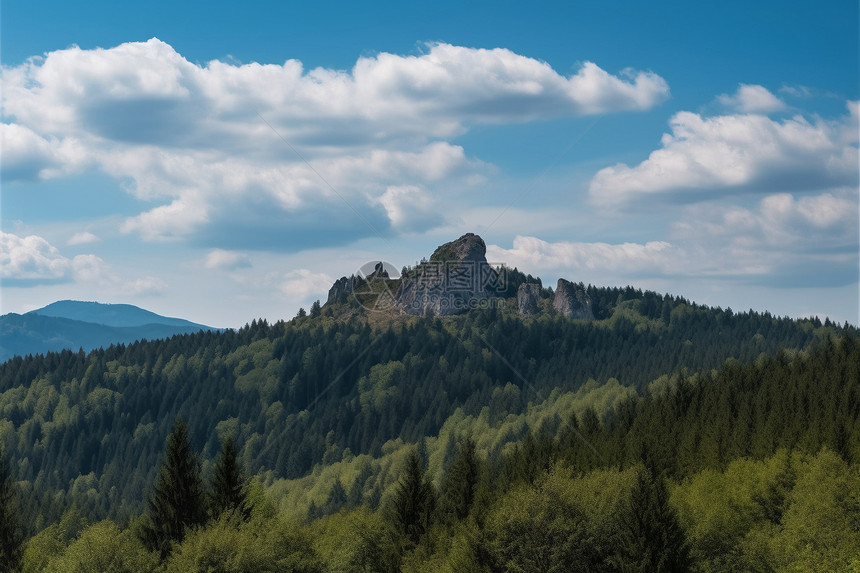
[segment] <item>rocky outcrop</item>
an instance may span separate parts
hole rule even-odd
[[[349,277],[344,276],[334,282],[332,286],[329,290],[328,297],[326,304],[334,304],[347,302],[348,298],[355,293],[360,293],[365,290],[372,289],[372,285],[377,281],[386,281],[390,279],[389,272],[386,270],[384,262],[380,262],[370,263],[361,268],[357,274]],[[372,266],[373,271],[368,272]]]
[[[329,290],[326,305],[346,302],[348,298],[354,291],[357,283],[360,279],[353,275],[349,277],[344,276],[334,282],[332,286]]]
[[[553,301],[553,308],[567,317],[576,319],[593,320],[592,303],[585,289],[582,285],[578,285],[564,279],[559,278]]]
[[[533,316],[539,312],[538,301],[540,295],[541,285],[536,283],[523,283],[518,287],[517,298],[518,311],[521,316]]]
[[[395,296],[396,305],[407,313],[415,315],[426,315],[431,314],[441,316],[464,313],[471,309],[487,307],[500,289],[498,273],[486,262],[486,246],[482,238],[472,233],[468,233],[454,241],[443,244],[435,250],[429,261],[423,263],[403,278]]]

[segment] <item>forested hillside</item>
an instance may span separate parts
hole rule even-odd
[[[823,560],[817,551],[830,541],[807,514],[833,503],[847,523],[860,523],[856,462],[860,459],[860,348],[854,327],[697,306],[683,299],[634,290],[586,287],[594,305],[595,321],[572,320],[551,312],[529,319],[505,310],[477,310],[459,316],[386,321],[353,309],[348,320],[329,306],[275,325],[258,320],[238,331],[207,332],[83,353],[65,352],[10,360],[0,366],[0,437],[20,492],[22,523],[30,542],[30,571],[65,558],[98,527],[114,531],[125,544],[139,543],[139,529],[177,416],[186,421],[190,449],[200,453],[202,476],[216,475],[216,458],[227,440],[235,440],[237,462],[253,479],[251,511],[244,526],[223,519],[191,535],[176,552],[161,555],[179,571],[223,543],[287,544],[292,570],[553,570],[553,563],[580,563],[583,570],[618,570],[635,562],[654,541],[644,524],[655,520],[676,535],[677,546],[662,549],[681,561],[668,570],[752,570],[785,554],[787,567],[816,560],[848,565],[859,540],[853,525],[832,539],[840,550]],[[725,500],[708,497],[732,479],[732,502],[744,517],[726,529]],[[814,508],[804,494],[815,480],[835,480]],[[415,514],[397,513],[408,493],[419,496]],[[529,564],[529,551],[549,559]],[[522,530],[534,538],[513,539]]]

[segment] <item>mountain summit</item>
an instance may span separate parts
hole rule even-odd
[[[131,327],[157,324],[184,327],[194,327],[198,329],[209,329],[209,327],[178,318],[162,316],[150,311],[128,304],[109,304],[69,300],[55,302],[37,310],[28,313],[42,316],[68,319],[114,327]]]
[[[436,248],[428,260],[424,259],[413,268],[404,268],[402,277],[394,278],[385,270],[394,266],[381,262],[368,263],[364,268],[368,271],[337,279],[330,290],[327,305],[348,304],[374,311],[388,311],[394,309],[407,314],[419,316],[447,316],[465,313],[472,309],[485,308],[498,308],[509,305],[524,317],[555,311],[573,319],[593,320],[592,303],[584,285],[560,279],[557,290],[544,289],[539,279],[503,266],[493,266],[486,260],[486,244],[481,237],[473,233],[466,233],[457,239],[443,244]]]
[[[0,316],[0,362],[17,355],[39,354],[67,349],[76,351],[80,349],[87,351],[113,344],[128,343],[143,339],[155,339],[168,338],[175,335],[192,333],[213,328],[181,319],[163,316],[132,305],[63,300],[22,315],[13,313]]]
[[[395,297],[395,304],[405,312],[415,315],[450,315],[463,313],[473,308],[487,307],[490,301],[503,292],[505,288],[498,271],[489,265],[486,259],[486,245],[481,237],[468,232],[459,238],[438,247],[427,262],[422,263],[403,276]]]

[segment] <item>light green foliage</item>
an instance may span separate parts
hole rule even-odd
[[[314,547],[327,565],[327,571],[334,573],[360,573],[371,572],[386,573],[398,571],[399,560],[397,540],[389,525],[378,512],[371,512],[365,506],[352,511],[343,511],[316,521],[309,527],[309,534],[314,540]]]
[[[424,441],[428,456],[428,475],[436,486],[440,486],[444,471],[456,452],[456,442],[463,436],[474,436],[476,458],[483,459],[506,452],[532,428],[553,428],[553,433],[564,430],[565,425],[558,423],[574,414],[580,416],[590,407],[601,417],[605,417],[616,409],[622,402],[635,394],[635,389],[621,385],[616,379],[611,379],[603,385],[591,380],[575,392],[553,391],[546,400],[528,405],[523,414],[494,415],[489,407],[484,407],[478,416],[467,416],[460,407],[445,421],[437,436],[429,437]],[[267,490],[282,514],[294,519],[304,519],[312,502],[317,507],[323,507],[336,479],[349,491],[364,466],[369,465],[371,477],[363,483],[362,499],[370,499],[375,489],[380,491],[380,504],[390,498],[397,481],[396,470],[404,463],[410,447],[415,447],[398,439],[387,442],[382,448],[382,456],[375,458],[364,455],[346,458],[326,466],[317,466],[309,476],[293,480],[276,479],[272,481]],[[399,363],[372,367],[370,377],[360,379],[359,384],[364,386],[368,407],[372,402],[372,396],[385,396],[382,388],[391,383],[403,365]],[[494,399],[506,404],[519,400],[519,387],[509,384],[493,391]]]
[[[50,561],[61,556],[69,543],[73,541],[86,526],[86,521],[76,510],[67,510],[59,522],[51,524],[27,541],[24,552],[22,562],[24,573],[38,573],[44,570]]]
[[[701,572],[726,572],[743,570],[782,571],[852,571],[852,563],[860,563],[860,477],[857,466],[850,467],[833,452],[825,449],[815,456],[789,454],[783,450],[763,461],[741,459],[733,461],[724,472],[704,470],[673,489],[671,498],[689,535],[692,555]]]
[[[788,454],[784,450],[765,461],[742,459],[733,461],[724,472],[706,469],[673,489],[671,501],[678,511],[680,520],[688,534],[692,555],[703,571],[735,571],[745,568],[748,562],[743,550],[742,541],[753,528],[764,524],[766,518],[759,500],[763,499],[769,487],[776,484],[778,474],[788,460]]]
[[[594,538],[586,516],[570,494],[576,483],[559,472],[555,472],[534,486],[521,485],[515,488],[503,497],[488,518],[480,543],[492,571],[531,573],[559,573],[563,572],[597,570],[601,560],[598,540]]]
[[[309,539],[297,533],[291,533],[286,525],[276,520],[253,519],[249,522],[237,524],[235,520],[225,516],[204,528],[190,532],[173,552],[165,568],[168,573],[319,573],[323,571],[321,563],[314,553]]]
[[[797,482],[789,497],[790,505],[783,516],[781,531],[773,538],[772,553],[777,563],[783,570],[816,572],[855,571],[860,561],[860,474],[857,466],[850,468],[841,458],[831,451],[824,449],[815,457],[799,465]]]
[[[392,361],[385,364],[375,365],[371,367],[369,375],[358,380],[359,398],[362,409],[381,412],[386,406],[387,401],[396,394],[398,381],[405,376],[406,369],[401,361]]]
[[[140,540],[129,530],[121,531],[112,521],[106,520],[86,528],[74,542],[59,556],[50,561],[44,571],[56,573],[99,573],[103,572],[120,573],[149,573],[157,570],[159,563],[158,555],[147,551]]]

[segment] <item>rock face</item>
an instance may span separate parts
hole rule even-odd
[[[467,233],[458,239],[442,245],[436,249],[428,262],[423,263],[403,278],[395,296],[396,305],[407,313],[415,315],[426,315],[431,314],[441,316],[464,313],[473,308],[487,307],[490,300],[502,289],[497,272],[486,262],[486,246],[482,238],[472,233]]]
[[[368,273],[371,264],[366,265],[360,270],[358,274],[348,277],[344,276],[334,282],[328,293],[327,304],[343,303],[347,301],[348,297],[367,288],[367,285],[371,284],[379,280],[388,280],[390,276],[383,262],[372,263],[373,270]]]
[[[328,293],[326,304],[333,304],[346,302],[347,299],[354,290],[359,280],[355,275],[348,277],[344,276],[334,282]]]
[[[533,316],[539,312],[538,304],[538,300],[540,293],[540,285],[536,283],[524,283],[519,286],[517,294],[517,303],[520,316]]]
[[[559,279],[555,293],[553,303],[553,308],[560,312],[565,316],[571,318],[589,320],[594,320],[591,301],[583,287],[570,282],[564,279]]]

